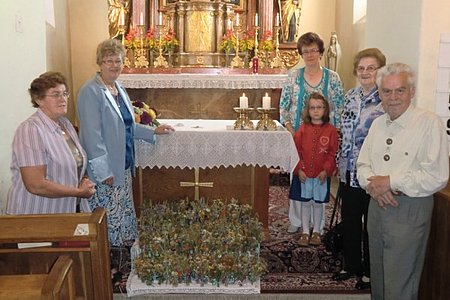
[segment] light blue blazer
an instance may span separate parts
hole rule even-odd
[[[108,89],[101,80],[98,72],[96,75],[85,83],[80,90],[77,101],[78,116],[80,121],[80,141],[87,154],[88,160],[88,167],[87,169],[90,179],[97,183],[101,183],[109,177],[114,176],[114,181],[113,185],[120,185],[124,184],[125,167],[126,135],[124,122],[117,103]],[[136,139],[142,139],[148,142],[155,143],[154,130],[150,127],[137,124],[133,121],[132,136]],[[131,115],[134,116],[134,111],[126,90],[116,81],[116,86]],[[132,153],[133,160],[132,165],[134,165],[134,153]],[[134,167],[132,171],[134,175]]]

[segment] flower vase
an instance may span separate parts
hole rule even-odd
[[[244,68],[248,68],[250,67],[249,60],[249,52],[247,49],[244,53]]]
[[[153,50],[149,50],[149,66],[150,68],[154,67],[154,56],[155,52]]]
[[[265,51],[264,62],[264,67],[269,68],[270,66],[270,51]]]
[[[173,67],[173,50],[168,50],[168,63],[169,67]]]
[[[225,51],[225,65],[223,66],[228,67],[230,66],[230,51]]]

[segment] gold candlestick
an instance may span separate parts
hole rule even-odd
[[[234,111],[238,113],[238,117],[234,124],[234,129],[237,130],[253,130],[254,126],[253,122],[249,119],[249,113],[250,113],[255,110],[253,109],[255,108],[246,108],[234,107]]]
[[[167,61],[164,57],[163,55],[162,40],[165,29],[164,30],[164,25],[157,25],[158,33],[159,37],[159,41],[158,45],[159,55],[156,59],[154,63],[154,67],[158,67],[167,68],[169,67],[169,65]]]
[[[252,58],[259,58],[258,55],[258,50],[259,52],[258,47],[259,47],[258,40],[258,31],[260,27],[258,26],[254,26],[255,41],[254,42],[254,57]]]
[[[260,113],[260,119],[257,124],[256,129],[257,130],[275,131],[277,128],[276,124],[273,120],[271,116],[272,113],[276,112],[276,108],[257,108],[258,113]]]
[[[121,42],[124,47],[125,47],[125,25],[119,25],[119,35],[121,35]],[[131,63],[128,57],[125,54],[124,61],[124,67],[130,68],[131,67]],[[126,53],[127,55],[128,49],[125,48]]]
[[[234,67],[241,68],[244,66],[244,62],[242,60],[239,56],[239,36],[242,30],[242,26],[238,24],[238,14],[237,17],[237,22],[235,26],[234,24],[234,30],[236,34],[236,47],[235,56],[232,61],[231,64],[232,69]]]
[[[284,68],[285,66],[285,64],[280,55],[279,46],[279,32],[281,27],[279,26],[275,26],[276,38],[275,46],[276,50],[275,51],[275,56],[272,61],[270,66],[272,67],[270,68]]]
[[[149,64],[149,63],[146,57],[146,51],[144,43],[144,38],[145,26],[143,25],[138,25],[139,43],[139,45],[135,53],[135,67],[140,68],[148,68]]]

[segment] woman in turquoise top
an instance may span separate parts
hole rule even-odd
[[[328,101],[330,105],[330,123],[338,129],[340,128],[340,117],[344,99],[342,83],[337,73],[321,66],[320,61],[325,50],[323,41],[317,33],[309,32],[302,35],[299,39],[297,45],[298,51],[304,62],[305,67],[298,69],[289,72],[289,83],[283,87],[280,102],[280,121],[293,136],[301,124],[301,112],[307,99],[312,93],[317,92],[321,93]],[[289,216],[290,224],[287,232],[295,233],[301,225],[301,210],[299,201],[290,200]],[[323,221],[321,226],[323,229]]]

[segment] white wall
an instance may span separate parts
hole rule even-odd
[[[35,111],[31,104],[29,95],[27,91],[32,80],[41,74],[49,70],[61,71],[67,78],[71,90],[70,51],[70,45],[67,12],[67,0],[0,0],[0,27],[2,31],[3,44],[0,51],[3,62],[2,72],[0,76],[0,88],[2,92],[0,103],[4,109],[0,110],[0,134],[1,138],[0,149],[0,213],[6,206],[7,193],[10,185],[11,175],[9,168],[11,160],[11,145],[14,132],[18,125]],[[72,119],[75,113],[75,107],[69,104],[68,116]],[[22,29],[16,27],[16,18],[21,18]],[[46,23],[48,16],[55,21],[52,25]]]
[[[11,144],[15,129],[20,123],[35,111],[31,104],[27,90],[31,81],[38,75],[46,70],[46,43],[44,13],[44,0],[1,0],[0,5],[0,27],[2,31],[2,46],[0,50],[2,61],[2,71],[0,75],[0,89],[2,93],[0,100],[1,109],[0,114],[0,210],[4,209],[6,205],[7,192],[10,185],[11,176],[9,168],[11,157]],[[15,27],[16,16],[22,17],[23,32],[16,32]]]
[[[416,98],[415,103],[419,106],[434,111],[435,107],[435,96],[437,72],[437,61],[439,46],[439,38],[441,33],[450,32],[450,2],[437,0],[368,0],[368,11],[366,33],[366,47],[380,47],[387,57],[388,63],[399,62],[406,63],[414,67],[417,73],[418,80]]]
[[[74,104],[79,90],[86,80],[93,76],[98,69],[95,58],[97,45],[102,41],[109,38],[107,10],[108,10],[108,1],[104,0],[68,0],[70,29],[71,51],[72,74],[73,84]]]

